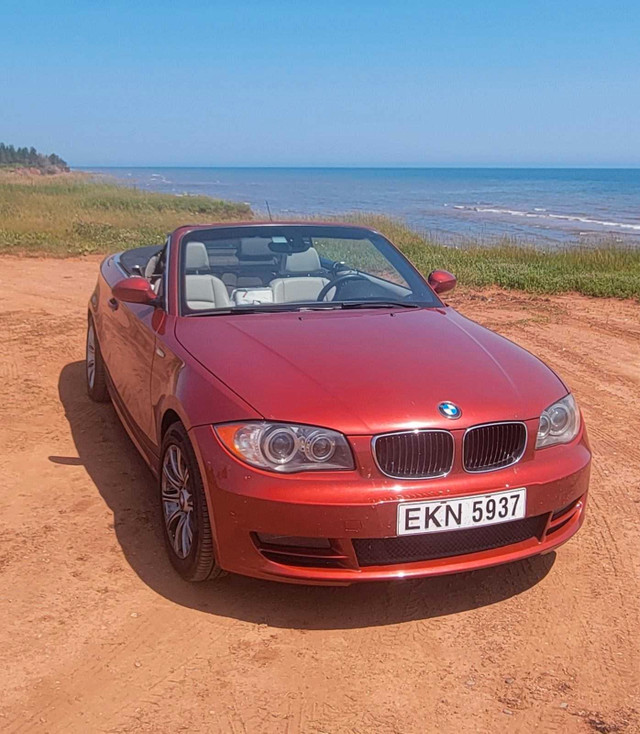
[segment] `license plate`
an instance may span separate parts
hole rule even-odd
[[[526,487],[486,494],[445,500],[434,500],[399,504],[397,515],[397,535],[407,535],[432,533],[497,524],[523,518],[526,511]]]

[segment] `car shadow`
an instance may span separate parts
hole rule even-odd
[[[439,617],[494,604],[526,591],[547,575],[556,560],[554,553],[502,566],[454,575],[417,580],[359,584],[346,587],[325,587],[290,585],[230,575],[211,583],[189,584],[176,575],[166,556],[154,479],[121,425],[111,404],[92,404],[86,393],[83,361],[65,365],[59,377],[59,394],[79,457],[50,457],[51,461],[64,465],[83,465],[100,494],[113,513],[115,534],[127,561],[143,582],[159,594],[176,603],[206,613],[284,628],[317,629],[357,628]]]

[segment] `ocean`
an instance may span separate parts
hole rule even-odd
[[[595,244],[604,241],[640,247],[640,169],[370,168],[236,168],[120,167],[82,169],[115,177],[131,186],[179,195],[199,194],[248,203],[256,213],[266,215],[267,202],[274,218],[298,215],[334,215],[349,212],[376,212],[400,218],[416,228],[447,242],[464,243],[465,239],[481,240],[488,244],[504,237],[554,247],[575,244]]]

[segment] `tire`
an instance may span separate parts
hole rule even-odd
[[[166,547],[171,563],[184,580],[198,582],[216,578],[223,574],[216,561],[210,521],[202,479],[194,451],[186,431],[181,423],[173,423],[165,434],[162,444],[159,479],[159,493],[161,514]]]
[[[89,316],[87,329],[85,369],[88,396],[95,402],[109,402],[109,394],[106,379],[105,368],[95,330],[93,318]]]

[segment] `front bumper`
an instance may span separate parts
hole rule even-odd
[[[370,452],[370,437],[350,437],[357,460],[357,470],[282,475],[261,471],[240,463],[221,446],[210,426],[199,426],[190,431],[204,480],[219,564],[227,571],[250,576],[296,583],[339,585],[357,582],[442,575],[505,563],[548,552],[567,541],[582,526],[588,489],[591,455],[586,436],[583,432],[569,445],[528,452],[517,465],[497,471],[470,475],[455,468],[448,477],[426,480],[395,480],[382,475],[375,466]],[[404,550],[398,557],[413,559],[394,562],[397,508],[399,502],[466,496],[519,487],[527,487],[526,527],[532,531],[496,534],[497,547],[486,548],[486,540],[458,553],[448,550],[446,557],[434,557],[433,551],[416,560],[415,545],[408,557]],[[328,548],[275,546],[263,540],[265,535],[328,539]],[[506,524],[484,528],[489,534],[494,527],[504,529]],[[446,535],[465,533],[465,529],[446,532]],[[387,558],[378,563],[381,547]]]

